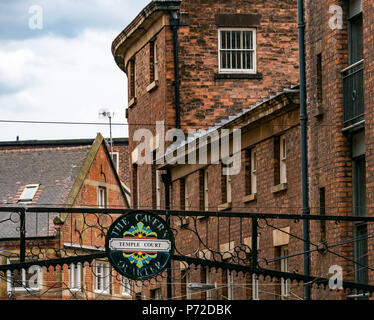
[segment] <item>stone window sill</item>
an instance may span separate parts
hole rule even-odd
[[[150,92],[154,90],[158,87],[158,80],[156,80],[154,81],[148,85],[146,89],[148,93],[149,92]]]
[[[227,202],[229,203],[225,203],[218,206],[218,211],[224,211],[232,208],[232,202]]]
[[[246,203],[251,202],[257,200],[257,193],[252,194],[248,195],[247,195],[243,197],[243,202]]]
[[[284,191],[286,191],[288,187],[288,184],[286,183],[282,183],[277,185],[271,188],[271,191],[274,195],[274,193],[278,193]]]
[[[128,107],[132,107],[136,105],[137,100],[136,97],[132,98],[128,103]]]
[[[263,77],[262,73],[249,74],[245,73],[219,73],[214,75],[214,79],[216,80],[229,79],[262,79]]]

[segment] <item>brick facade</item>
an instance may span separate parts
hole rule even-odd
[[[242,2],[182,1],[180,5],[179,49],[181,88],[181,123],[183,129],[212,126],[223,118],[240,112],[298,82],[297,25],[297,1],[266,1]],[[323,1],[305,0],[309,184],[311,214],[318,214],[351,216],[357,213],[357,196],[355,172],[359,164],[353,156],[355,148],[361,147],[357,133],[365,130],[365,178],[366,214],[371,215],[371,189],[373,185],[371,123],[373,77],[372,48],[372,20],[374,8],[370,0],[362,0],[363,18],[364,96],[365,124],[357,123],[352,127],[343,122],[344,111],[342,70],[349,66],[349,1]],[[273,107],[283,103],[277,97],[265,107],[261,116],[251,111],[242,117],[246,134],[242,137],[241,172],[231,178],[231,202],[228,201],[228,188],[221,172],[222,165],[196,166],[178,165],[169,167],[172,177],[171,208],[185,210],[187,200],[189,210],[201,210],[204,197],[201,178],[202,170],[208,171],[208,197],[210,210],[280,213],[301,213],[301,160],[298,110],[290,99],[282,105],[289,107],[287,115],[277,112]],[[172,45],[169,21],[164,15],[164,25],[153,33],[150,26],[135,43],[125,39],[124,50],[113,51],[124,72],[127,60],[134,59],[138,76],[135,87],[137,101],[131,101],[128,113],[130,128],[130,150],[134,151],[137,144],[131,137],[141,123],[153,125],[157,119],[165,121],[166,130],[175,124]],[[251,231],[250,222],[244,222],[236,218],[229,219],[205,218],[196,220],[191,217],[186,220],[175,218],[173,224],[179,228],[176,243],[180,254],[194,256],[205,255],[202,242],[225,256],[225,252],[233,252],[235,246],[250,243]],[[257,31],[258,74],[254,76],[221,75],[218,71],[218,27],[230,20],[234,13],[240,22],[243,14],[261,14]],[[357,234],[351,223],[311,222],[311,274],[326,278],[331,276],[329,268],[334,265],[342,266],[344,280],[355,281],[355,246],[350,239]],[[278,259],[287,244],[287,253],[297,255],[288,259],[288,272],[303,273],[302,223],[298,221],[271,221],[261,231],[259,243],[261,265],[277,270],[282,269],[282,259]],[[217,282],[220,288],[211,292],[212,299],[252,299],[252,277],[239,274],[232,279],[236,285],[231,293],[226,284],[230,276],[220,270],[210,270],[211,283]],[[138,208],[150,208],[155,191],[151,166],[142,165],[133,176],[132,189]],[[190,269],[178,262],[173,262],[173,297],[184,300],[188,294],[185,282],[205,282],[207,274],[199,267]],[[153,38],[158,43],[160,67],[158,87],[149,92],[143,89],[149,85],[149,45],[147,39]],[[259,299],[283,299],[279,281],[259,278]],[[255,149],[257,160],[257,194],[249,194],[249,149]],[[312,299],[348,299],[348,293],[325,290],[312,285]],[[333,29],[329,23],[335,12],[328,12],[333,5],[341,7],[343,13],[342,28]],[[287,183],[281,183],[280,141],[283,136],[287,144],[285,160]],[[304,299],[304,285],[292,283],[290,287],[291,294],[285,299]],[[144,289],[141,294],[150,298],[152,290],[160,288],[162,298],[166,298],[166,285],[159,283]],[[207,294],[192,290],[190,298],[205,299]],[[326,252],[324,244],[345,242]],[[201,242],[189,228],[195,228],[195,223]],[[123,33],[127,36],[134,27],[134,22]],[[373,245],[369,239],[369,253]],[[157,166],[162,171],[167,166]],[[370,271],[368,276],[371,281],[373,276]],[[241,123],[234,121],[233,127]],[[368,266],[372,259],[369,254]]]
[[[349,40],[349,3],[355,1],[306,1],[306,48],[309,130],[309,161],[310,183],[310,197],[312,213],[319,214],[320,209],[320,192],[323,187],[326,200],[325,206],[327,215],[354,215],[354,184],[355,184],[353,150],[355,143],[352,139],[359,130],[365,130],[366,188],[366,197],[367,215],[371,215],[370,181],[372,176],[371,172],[370,123],[370,116],[373,104],[371,85],[373,81],[371,72],[372,64],[371,52],[374,44],[371,30],[373,10],[371,1],[362,0],[363,41],[364,47],[363,53],[364,63],[363,77],[365,121],[364,127],[348,128],[343,122],[344,109],[343,104],[343,75],[341,71],[349,66]],[[344,280],[355,281],[355,268],[352,260],[357,259],[354,254],[355,246],[351,243],[333,249],[333,251],[346,257],[335,261],[344,270]],[[352,224],[341,224],[339,231],[327,233],[327,242],[334,243],[348,239],[355,235]],[[332,262],[330,254],[318,256],[313,262],[313,268],[320,271],[328,269]],[[333,6],[341,6],[343,15],[342,19],[343,23],[342,28],[331,28],[329,23],[337,12],[328,10]],[[311,241],[319,242],[319,232],[312,233]],[[314,298],[322,298],[319,292],[314,292]],[[317,87],[320,80],[322,90]],[[312,230],[319,230],[316,224]],[[347,298],[343,293],[339,298]],[[369,239],[369,251],[372,245]],[[371,271],[368,278],[372,279]],[[369,266],[371,260],[369,254]]]
[[[58,152],[62,154],[78,150],[82,150],[80,158],[70,165],[73,169],[80,165],[78,172],[73,181],[69,180],[71,173],[66,171],[63,179],[54,181],[56,174],[51,170],[43,174],[52,176],[52,181],[40,186],[33,199],[32,205],[36,206],[45,204],[42,197],[55,187],[55,184],[64,183],[70,186],[63,203],[49,203],[48,206],[57,206],[66,205],[80,207],[99,207],[99,195],[98,188],[104,188],[106,192],[106,208],[128,208],[120,180],[111,161],[108,148],[102,136],[98,135],[94,142],[87,146],[78,145],[68,146],[63,143],[59,146],[47,144],[38,148],[36,144],[25,146],[4,146],[6,149],[5,153],[18,153],[27,154],[29,150],[40,154]],[[68,256],[85,255],[104,251],[105,231],[117,216],[72,213],[70,214],[61,214],[57,220],[56,214],[48,214],[48,235],[43,238],[27,239],[26,244],[26,260],[45,257],[51,259],[62,258]],[[95,261],[90,265],[86,264],[82,270],[81,289],[75,291],[71,289],[70,266],[43,268],[40,274],[39,289],[31,294],[24,290],[14,292],[11,298],[18,299],[30,298],[61,299],[131,299],[131,295],[122,295],[122,278],[113,270],[110,277],[110,290],[106,293],[97,293],[94,288],[95,274],[94,266],[99,262]],[[0,260],[1,264],[7,264],[7,258],[19,258],[19,241],[7,239],[1,239],[1,250],[7,253]],[[8,297],[6,281],[1,280],[0,287],[0,299]],[[15,206],[25,186],[21,185],[14,197],[7,199],[8,205],[11,198]],[[61,162],[53,165],[60,166],[71,159],[61,156]],[[39,220],[45,219],[48,213],[40,213],[38,216]],[[124,152],[118,148],[126,149],[127,145],[115,147],[114,151]],[[33,176],[33,183],[41,183],[36,176]],[[59,199],[57,195],[49,195],[54,199]],[[127,163],[126,159],[122,158],[122,163]],[[25,176],[25,182],[31,179]],[[35,163],[39,160],[34,158]],[[129,174],[124,172],[123,176]]]
[[[182,1],[180,8],[180,25],[178,31],[178,46],[180,77],[181,126],[183,130],[205,128],[256,104],[284,89],[298,83],[297,10],[296,1],[257,1],[253,3],[233,1],[218,2],[214,1]],[[129,125],[129,139],[130,153],[134,151],[138,143],[133,138],[135,131],[140,128],[147,128],[155,135],[155,121],[165,121],[165,131],[175,126],[174,91],[174,68],[172,32],[168,15],[164,14],[163,18],[153,19],[153,24],[144,31],[145,35],[132,45],[132,40],[124,40],[126,49],[114,53],[122,68],[131,79],[131,67],[135,60],[135,100],[131,94],[134,89],[129,86],[129,107],[127,111]],[[269,154],[274,158],[274,139],[280,132],[269,135],[260,142],[252,136],[245,144],[256,145],[258,160],[261,165],[258,172],[258,200],[244,204],[243,199],[246,195],[245,185],[246,173],[243,167],[239,175],[232,177],[232,211],[257,210],[258,205],[269,208],[269,212],[277,211],[280,206],[293,206],[297,212],[296,207],[300,205],[298,192],[300,177],[298,171],[288,177],[292,185],[286,192],[270,193],[275,181],[273,163],[267,161]],[[257,43],[257,71],[256,75],[220,74],[218,68],[218,31],[222,24],[219,20],[218,14],[229,20],[244,14],[256,19]],[[201,210],[204,206],[202,183],[202,168],[188,175],[180,176],[186,180],[174,179],[171,191],[171,208],[185,210],[185,183],[187,183],[188,205],[189,210]],[[244,237],[249,237],[249,224],[241,225],[243,234],[239,235],[239,225],[237,219],[222,221],[217,233],[217,219],[200,219],[198,224],[201,235],[210,243],[217,243],[217,250],[222,245],[228,243],[238,246]],[[154,208],[155,198],[154,166],[133,164],[131,188],[134,208]],[[224,181],[222,177],[220,164],[207,167],[209,179],[209,208],[215,210],[224,203]],[[145,39],[153,41],[157,48],[158,60],[158,78],[157,87],[148,90],[152,77],[150,66],[152,44]],[[244,283],[244,289],[235,289],[234,297],[238,299],[246,299],[251,297],[251,277],[238,276],[234,281]],[[197,243],[192,235],[185,234],[179,241],[179,246],[186,255],[192,253],[188,250]],[[299,145],[298,126],[284,131],[291,145]],[[287,164],[298,168],[299,150],[293,150]],[[227,274],[211,272],[211,281],[220,283],[227,280]],[[228,295],[227,290],[223,288],[212,294],[212,298],[223,299]],[[200,282],[199,276],[206,276],[203,270],[192,271],[192,281]],[[175,285],[173,295],[182,298],[183,286]],[[177,270],[172,276],[176,283],[184,282],[184,278]],[[146,296],[151,296],[151,290],[157,288],[152,286],[141,293]],[[164,189],[162,185],[161,192],[161,207],[164,207]],[[161,285],[161,297],[166,298],[166,288]],[[132,32],[131,25],[122,33],[126,36]],[[191,298],[203,298],[204,294],[194,293]],[[156,29],[159,20],[164,20],[164,25]],[[207,239],[207,229],[213,230]],[[187,221],[175,221],[178,225]],[[228,226],[229,223],[231,232],[226,232]],[[172,267],[179,268],[179,262]],[[189,223],[194,223],[191,217]]]
[[[255,104],[275,93],[298,82],[297,14],[296,1],[257,1],[253,3],[232,1],[219,2],[213,1],[182,1],[180,7],[180,25],[178,31],[178,46],[180,77],[181,126],[183,130],[203,128],[213,125],[223,119]],[[135,60],[135,92],[136,98],[132,100],[131,87],[129,85],[129,107],[127,111],[129,125],[129,136],[133,137],[135,131],[140,128],[148,129],[155,135],[155,121],[165,121],[165,131],[175,127],[173,34],[170,25],[169,15],[156,13],[150,17],[143,37],[138,37],[138,42],[133,44],[133,39],[124,40],[125,52],[113,50],[116,60],[120,61],[120,66],[131,79],[131,64]],[[257,74],[246,77],[236,74],[220,75],[218,71],[218,31],[220,24],[216,21],[216,14],[248,14],[254,16],[260,15],[260,20],[248,26],[257,28]],[[141,207],[148,208],[152,207],[152,186],[147,182],[152,180],[152,170],[140,165],[137,169],[139,176],[139,187],[142,191],[138,200]],[[154,44],[157,48],[158,78],[156,85],[150,87],[152,76],[150,65],[152,56],[151,49]],[[130,155],[138,143],[131,138],[129,142]],[[127,35],[137,29],[131,25],[122,32]],[[278,78],[275,85],[273,78]],[[134,190],[133,182],[130,189]]]

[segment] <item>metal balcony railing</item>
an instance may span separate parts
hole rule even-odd
[[[348,127],[356,124],[364,120],[364,85],[363,80],[364,60],[360,60],[346,68],[341,71],[343,79],[343,105],[344,127]]]

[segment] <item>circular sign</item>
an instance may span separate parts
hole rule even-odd
[[[151,213],[139,211],[120,216],[110,227],[106,237],[106,250],[110,262],[117,272],[129,279],[138,280],[148,279],[157,275],[165,270],[172,254],[174,249],[174,241],[172,232],[169,227],[163,219]]]

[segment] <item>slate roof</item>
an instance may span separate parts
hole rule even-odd
[[[40,149],[0,150],[0,206],[8,205],[12,206],[16,205],[19,197],[25,185],[32,184],[40,184],[39,188],[31,205],[38,206],[46,205],[51,206],[57,206],[65,204],[75,180],[91,149],[91,145],[84,146]],[[50,236],[53,229],[52,226],[53,215],[44,214],[26,213],[26,237],[41,237]],[[10,213],[0,213],[0,238],[19,238],[18,223],[13,223],[19,220],[14,213],[11,220],[1,222],[10,217]]]
[[[174,152],[180,148],[184,147],[188,144],[193,142],[214,131],[229,127],[229,125],[238,119],[244,116],[250,114],[254,110],[260,107],[269,103],[273,100],[289,93],[300,93],[299,85],[293,85],[289,88],[285,88],[281,91],[264,99],[249,107],[234,115],[232,115],[218,123],[206,129],[198,131],[192,136],[189,136],[178,145],[175,143],[171,144],[167,149],[164,155],[161,156],[161,158],[156,159],[156,162],[160,160],[161,161],[165,158],[172,157],[174,156]]]

